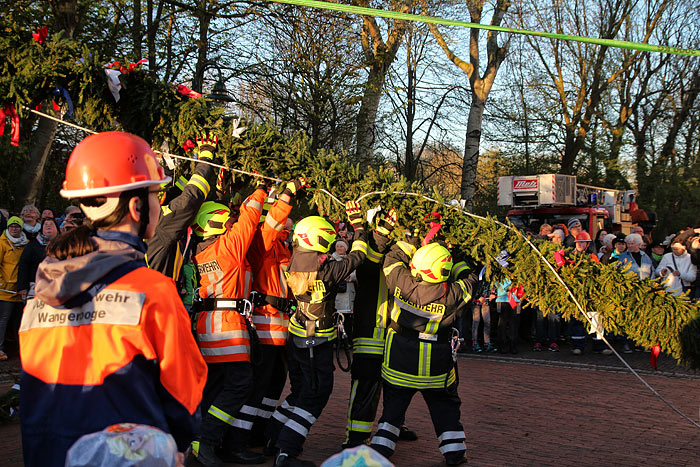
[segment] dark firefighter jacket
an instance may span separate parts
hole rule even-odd
[[[382,370],[382,377],[388,382],[395,385],[419,389],[437,389],[452,385],[455,380],[450,341],[453,323],[470,301],[474,282],[473,278],[463,279],[467,269],[456,265],[452,272],[460,271],[457,279],[435,284],[417,280],[411,274],[408,266],[416,248],[405,242],[399,242],[393,246],[387,254],[384,263],[384,272],[388,289],[393,296],[393,306],[391,312],[391,323],[387,333]]]

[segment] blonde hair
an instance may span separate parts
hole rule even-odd
[[[22,209],[20,215],[23,216],[27,213],[31,211],[35,212],[39,217],[41,214],[37,207],[33,205],[29,204],[31,205],[25,205]]]

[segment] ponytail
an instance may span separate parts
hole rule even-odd
[[[87,220],[80,226],[59,235],[47,245],[46,252],[48,256],[61,260],[82,256],[96,251],[98,247],[93,237],[98,229],[106,230],[120,224],[129,213],[129,202],[132,197],[139,197],[142,201],[142,205],[148,202],[148,188],[120,192],[118,205],[110,214],[103,218],[95,221]],[[92,197],[79,199],[80,204],[90,207],[99,207],[107,202],[107,197]],[[142,210],[142,219],[139,230],[142,230],[144,211]],[[146,216],[149,211],[145,210]],[[145,220],[147,226],[148,219]]]

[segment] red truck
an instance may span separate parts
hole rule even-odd
[[[580,220],[584,228],[594,238],[599,230],[629,234],[632,225],[630,211],[636,197],[636,190],[617,190],[578,184],[575,176],[556,174],[542,174],[529,176],[506,176],[498,178],[498,205],[513,207],[507,212],[507,217],[516,227],[537,232],[544,222],[552,225],[560,223],[566,225],[571,218],[575,217]]]

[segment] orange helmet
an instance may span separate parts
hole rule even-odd
[[[587,242],[591,241],[591,237],[590,236],[587,232],[583,231],[576,236],[575,241],[576,242]]]
[[[66,198],[81,198],[114,195],[126,191],[169,182],[171,178],[165,174],[149,144],[138,136],[123,132],[104,132],[86,137],[75,147],[68,161],[63,188],[59,193]]]

